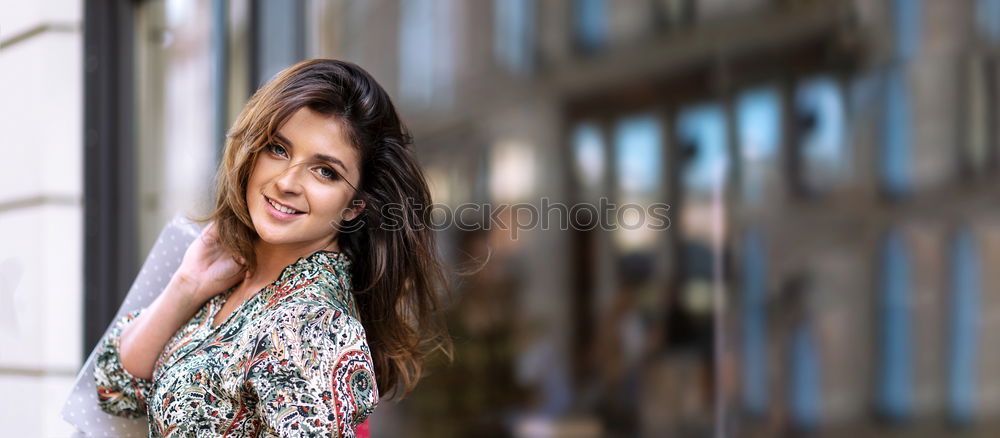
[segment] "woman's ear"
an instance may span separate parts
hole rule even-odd
[[[364,201],[359,199],[354,199],[351,206],[345,210],[343,218],[344,221],[349,221],[354,219],[358,217],[361,213],[365,206]]]

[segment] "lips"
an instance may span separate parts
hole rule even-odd
[[[304,212],[287,205],[279,202],[264,195],[265,200],[276,210],[283,213],[288,214],[303,214]]]

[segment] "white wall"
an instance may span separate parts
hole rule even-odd
[[[81,364],[82,310],[83,179],[82,131],[82,3],[78,0],[53,0],[42,2],[0,0],[0,125],[0,155],[0,342],[0,394],[0,430],[4,436],[47,437],[69,436],[73,429],[57,415]]]

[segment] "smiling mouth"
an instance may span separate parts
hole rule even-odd
[[[303,214],[303,212],[290,208],[278,203],[265,195],[265,198],[270,205],[277,210],[283,213],[290,214]]]

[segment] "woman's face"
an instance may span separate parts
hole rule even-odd
[[[338,249],[333,243],[339,224],[356,216],[359,210],[351,202],[360,178],[358,153],[348,140],[338,120],[304,107],[295,112],[282,126],[275,135],[275,142],[268,145],[258,154],[247,185],[246,200],[254,228],[263,241],[272,245],[289,246],[305,250]]]

